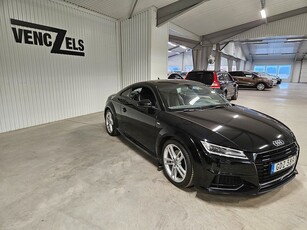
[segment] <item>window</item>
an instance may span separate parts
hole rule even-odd
[[[193,66],[191,65],[186,65],[184,68],[185,72],[189,72],[193,70]]]
[[[291,65],[255,65],[254,67],[254,71],[257,72],[265,72],[272,75],[278,75],[280,78],[287,79],[290,77],[291,71]]]
[[[279,77],[284,79],[287,78],[285,79],[289,78],[291,71],[291,65],[280,65],[278,69],[278,75]]]
[[[265,72],[265,66],[263,65],[255,65],[254,68],[254,72]]]
[[[266,72],[273,75],[277,75],[277,70],[278,66],[276,65],[269,65],[271,66],[266,66]]]
[[[168,71],[171,72],[180,71],[180,70],[179,66],[168,66]]]

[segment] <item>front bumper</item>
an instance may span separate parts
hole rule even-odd
[[[270,151],[254,154],[252,159],[248,160],[228,159],[222,157],[207,155],[203,160],[203,176],[199,178],[198,182],[195,183],[195,187],[199,190],[212,193],[229,194],[259,194],[267,192],[277,188],[287,183],[293,179],[297,173],[296,166],[299,154],[299,147],[296,142],[295,143]],[[271,174],[271,164],[278,162],[288,158],[294,155],[298,157],[295,164],[289,168],[280,171],[273,174]]]

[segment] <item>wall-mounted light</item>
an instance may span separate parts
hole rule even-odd
[[[266,15],[265,9],[263,9],[259,12],[261,13],[261,16],[264,20],[267,16]]]

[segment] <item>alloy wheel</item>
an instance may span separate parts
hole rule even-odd
[[[114,123],[112,113],[109,111],[107,111],[106,115],[106,119],[105,123],[107,130],[109,134],[113,133],[114,128],[113,127]]]
[[[187,173],[187,165],[185,157],[181,150],[177,145],[173,144],[168,144],[165,148],[163,153],[163,157],[164,167],[170,179],[177,183],[181,183],[186,177]]]
[[[259,83],[257,86],[257,89],[260,91],[264,90],[265,86],[263,83]]]

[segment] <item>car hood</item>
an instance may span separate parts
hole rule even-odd
[[[239,148],[245,151],[256,152],[261,152],[269,150],[295,142],[295,139],[292,133],[285,125],[273,118],[259,112],[240,106],[225,106],[227,107],[199,110],[188,112],[176,112],[176,116],[177,116],[198,126],[198,135],[202,135],[199,131],[204,128],[227,139],[237,146]],[[283,140],[277,144],[283,143],[282,145],[276,146],[272,143],[277,140]],[[198,138],[206,139],[207,132],[203,132],[204,136]]]

